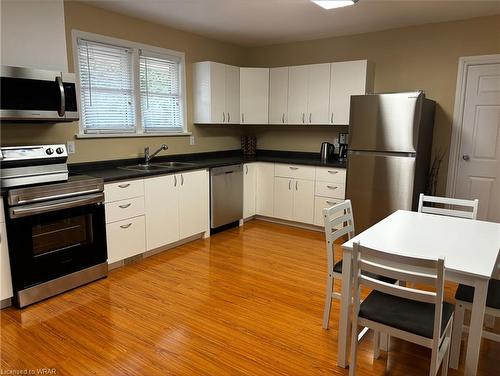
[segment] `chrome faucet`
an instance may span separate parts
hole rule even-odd
[[[149,165],[151,160],[160,152],[168,149],[168,147],[166,144],[162,144],[159,149],[154,152],[151,155],[150,153],[150,149],[149,147],[145,147],[144,152],[144,163],[145,165]]]

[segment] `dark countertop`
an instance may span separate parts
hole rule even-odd
[[[340,161],[336,159],[325,163],[320,160],[319,153],[291,152],[262,150],[258,150],[256,155],[252,157],[243,156],[239,150],[234,151],[214,152],[193,154],[173,155],[165,155],[156,157],[152,163],[171,161],[188,162],[193,164],[186,166],[181,166],[165,169],[149,171],[139,171],[125,170],[118,167],[134,165],[142,162],[142,158],[97,162],[73,164],[68,165],[71,173],[88,175],[102,178],[107,182],[153,176],[206,168],[211,168],[243,163],[256,162],[271,162],[325,167],[346,168],[346,161]]]

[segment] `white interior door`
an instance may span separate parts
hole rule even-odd
[[[467,76],[462,129],[458,169],[455,193],[456,198],[479,199],[478,219],[496,222],[500,222],[500,87],[500,64],[486,64],[482,65],[472,65],[467,70]]]

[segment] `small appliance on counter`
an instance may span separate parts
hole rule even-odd
[[[348,141],[348,133],[340,133],[339,136],[339,160],[343,161],[347,159]]]
[[[328,142],[324,142],[321,144],[320,157],[322,162],[326,162],[332,160],[334,156],[334,150],[335,148],[333,144]]]
[[[104,186],[102,179],[81,175],[68,176],[67,155],[65,144],[0,148],[0,158],[2,162],[1,177],[2,188],[6,189],[4,197],[6,225],[15,305],[20,308],[106,276],[108,269],[105,225]]]

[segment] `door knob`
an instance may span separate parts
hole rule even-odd
[[[469,161],[470,160],[470,156],[468,155],[463,155],[462,158],[464,161]]]

